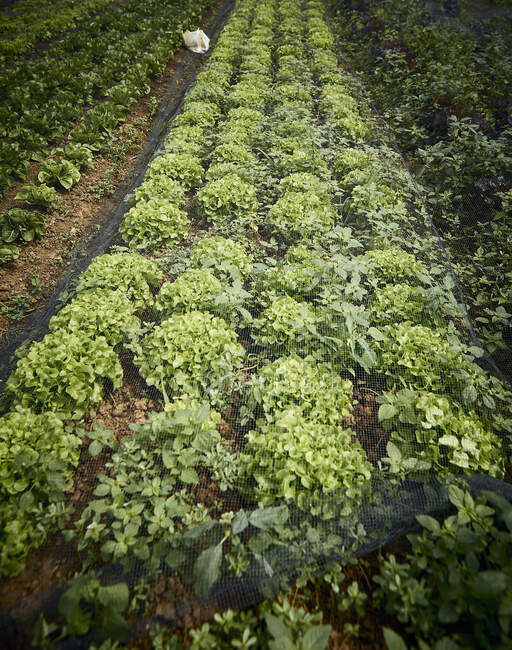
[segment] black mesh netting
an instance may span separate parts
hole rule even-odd
[[[180,99],[200,59],[189,54],[180,63],[153,134],[123,192],[130,191],[125,203],[113,204],[110,221],[76,258],[48,306],[2,349],[5,362],[24,338],[29,339],[5,373],[1,435],[16,441],[6,448],[0,516],[3,569],[10,601],[1,618],[2,636],[11,647],[27,647],[37,619],[58,624],[56,647],[86,647],[105,638],[136,639],[157,623],[189,627],[228,607],[244,608],[331,564],[371,551],[415,527],[415,515],[447,509],[450,485],[463,485],[475,493],[490,489],[512,499],[512,488],[506,484],[506,425],[511,405],[509,387],[498,377],[472,331],[454,273],[413,180],[355,77],[345,71],[319,1],[238,0],[230,14],[227,2],[211,23],[212,49],[181,103]]]

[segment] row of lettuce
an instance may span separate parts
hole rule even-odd
[[[452,260],[467,297],[471,315],[479,336],[505,372],[511,374],[510,342],[512,319],[511,267],[510,256],[504,254],[511,235],[510,224],[512,156],[510,95],[512,72],[510,10],[482,13],[469,3],[457,3],[459,11],[456,17],[442,17],[432,6],[395,0],[380,2],[369,0],[362,3],[331,3],[332,16],[343,47],[360,73],[422,184],[429,209],[448,246]]]
[[[65,535],[87,554],[85,569],[111,560],[144,562],[150,578],[169,568],[194,584],[196,597],[206,597],[221,577],[260,576],[265,583],[279,580],[325,555],[336,554],[356,528],[358,544],[366,534],[360,523],[361,504],[378,504],[388,489],[400,491],[403,478],[442,477],[463,473],[485,473],[502,479],[506,457],[503,434],[512,430],[509,392],[473,362],[482,351],[468,345],[446,269],[398,158],[385,144],[367,106],[356,100],[358,84],[340,68],[320,1],[239,1],[165,140],[164,150],[150,163],[144,181],[135,191],[119,233],[131,250],[97,257],[79,280],[74,298],[50,321],[50,333],[30,347],[3,387],[9,412],[0,419],[2,466],[0,521],[3,573],[13,575],[22,570],[28,550],[41,543],[50,530],[65,529],[66,499],[82,447],[83,461],[105,449],[109,457],[91,500]],[[106,387],[121,388],[127,353],[145,384],[159,395],[163,408],[116,442],[99,428],[87,431],[78,425],[88,410],[103,399]],[[84,634],[92,627],[91,614],[83,614],[85,599],[94,599],[103,588],[92,571],[73,584],[60,606],[69,634]],[[356,399],[365,389],[378,395],[380,430],[359,418]],[[206,480],[218,486],[215,506],[200,502],[193,488]],[[227,496],[232,490],[248,505],[236,511]],[[377,448],[380,434],[388,442],[385,454]]]
[[[61,0],[49,6],[43,2],[19,2],[9,10],[4,9],[2,16],[2,38],[0,42],[0,63],[34,50],[36,44],[47,40],[75,27],[83,20],[106,8],[114,0],[87,0],[81,3],[74,0]]]
[[[109,8],[90,21],[84,23],[63,39],[52,44],[40,59],[19,60],[0,71],[0,82],[4,90],[4,97],[0,107],[0,119],[4,133],[0,148],[0,190],[19,179],[24,180],[31,162],[39,163],[36,179],[23,185],[16,195],[13,207],[0,216],[1,240],[0,265],[16,260],[20,251],[14,242],[22,243],[44,236],[44,212],[57,208],[59,201],[59,190],[67,191],[80,180],[82,170],[91,166],[94,154],[105,149],[112,140],[114,131],[124,120],[129,109],[140,97],[149,92],[151,79],[161,73],[181,43],[183,25],[194,25],[211,2],[162,3],[152,2],[142,4],[130,0]]]

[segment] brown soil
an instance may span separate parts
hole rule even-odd
[[[386,455],[386,446],[390,436],[382,427],[378,419],[378,405],[375,400],[377,394],[371,389],[362,387],[358,388],[354,388],[354,396],[358,402],[354,405],[353,412],[343,421],[346,425],[351,427],[356,433],[359,441],[364,449],[369,460],[375,465],[380,458]]]

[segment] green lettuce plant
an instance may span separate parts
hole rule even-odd
[[[210,181],[197,193],[196,198],[199,214],[212,223],[217,227],[223,227],[231,229],[238,226],[249,227],[254,227],[257,220],[258,204],[255,187],[251,184],[244,181],[236,174],[229,174],[222,178]]]
[[[4,393],[14,406],[18,406],[36,411],[53,410],[67,417],[79,418],[88,407],[99,402],[104,394],[105,380],[109,380],[114,390],[122,385],[123,371],[116,353],[103,336],[92,338],[86,333],[79,331],[63,335],[61,331],[46,334],[42,341],[33,343],[24,357],[19,362],[5,384]]]
[[[31,492],[35,499],[46,501],[51,500],[53,493],[59,494],[71,488],[73,476],[72,469],[78,464],[80,439],[66,428],[55,413],[45,412],[38,415],[28,410],[19,410],[0,417],[0,454],[2,458],[2,466],[0,470],[0,492],[5,497]]]
[[[281,357],[270,364],[265,366],[249,379],[244,386],[246,393],[246,412],[256,417],[261,413],[268,423],[276,422],[283,412],[290,408],[302,413],[306,419],[333,425],[340,425],[343,418],[351,413],[352,382],[341,378],[326,365],[317,363],[313,358]]]
[[[337,215],[329,203],[322,197],[311,191],[306,192],[288,192],[283,196],[270,208],[265,221],[265,226],[277,234],[286,241],[291,242],[308,241],[319,238],[334,227]]]
[[[19,256],[19,249],[17,246],[8,244],[0,244],[0,265],[6,264],[13,261],[17,260]]]
[[[415,324],[422,324],[434,327],[441,327],[447,324],[439,308],[441,298],[440,291],[430,290],[399,283],[400,284],[390,284],[376,290],[371,299],[369,308],[371,321],[377,326],[405,321],[409,321]]]
[[[207,269],[193,269],[183,273],[171,283],[167,281],[163,284],[157,297],[155,306],[157,311],[165,318],[175,313],[182,313],[195,310],[206,311],[213,309],[215,304],[215,299],[224,292],[224,284]]]
[[[129,340],[130,336],[140,331],[140,321],[135,315],[135,306],[123,291],[103,288],[99,288],[80,292],[72,301],[61,309],[50,321],[50,331],[59,332],[65,336],[69,333],[84,333],[92,337],[104,336],[108,343],[114,346],[119,343]]]
[[[49,183],[52,185],[58,184],[68,191],[71,187],[79,181],[81,176],[77,167],[69,160],[63,159],[58,162],[52,159],[48,159],[40,166],[40,170],[38,174],[38,180],[42,183]]]
[[[316,326],[318,318],[313,307],[306,303],[298,302],[289,296],[283,296],[276,299],[263,311],[258,319],[253,322],[252,333],[255,343],[265,347],[269,346],[276,351],[282,350],[291,353],[304,351],[307,353],[318,337]]]
[[[389,248],[370,250],[365,255],[365,259],[373,264],[374,271],[369,273],[370,278],[378,285],[401,283],[408,284],[412,286],[431,282],[426,266],[409,253],[398,247],[389,247]]]
[[[44,219],[43,215],[18,208],[12,208],[0,216],[0,239],[6,243],[10,243],[19,240],[27,242],[40,238],[44,235],[45,231]]]
[[[171,180],[166,174],[159,174],[146,178],[140,186],[136,188],[133,194],[134,203],[142,202],[146,202],[152,199],[163,199],[176,205],[182,207],[185,201],[185,188],[177,181]]]
[[[194,395],[207,394],[214,404],[223,403],[226,396],[235,386],[245,352],[243,347],[236,342],[236,333],[230,329],[225,321],[208,313],[194,311],[181,315],[176,315],[164,321],[145,337],[136,354],[134,361],[146,383],[174,396],[185,392]]]
[[[141,311],[153,304],[153,295],[151,289],[161,285],[163,278],[163,274],[154,260],[148,259],[136,253],[117,253],[101,255],[95,258],[86,270],[80,277],[77,287],[77,292],[98,288],[121,290],[134,304],[136,311]]]
[[[220,114],[220,110],[216,103],[197,101],[192,101],[187,103],[182,113],[175,118],[174,123],[175,126],[198,126],[202,128],[212,128],[215,124]]]
[[[184,125],[172,128],[165,140],[165,153],[176,153],[180,154],[189,153],[193,150],[195,156],[202,158],[204,147],[204,131],[202,127],[197,125]]]
[[[140,201],[127,212],[120,227],[120,233],[131,249],[153,249],[157,247],[172,246],[182,241],[188,233],[190,222],[186,213],[171,201],[163,198],[155,198],[148,201]]]
[[[327,202],[331,200],[331,188],[327,182],[308,172],[296,172],[282,178],[279,184],[280,193],[285,194],[289,192],[297,192],[306,193],[311,192],[322,198]]]
[[[58,205],[59,199],[58,194],[54,188],[50,187],[44,183],[37,185],[34,183],[28,183],[22,187],[20,191],[16,194],[15,199],[23,201],[28,204],[41,206],[49,209],[53,209]]]
[[[178,182],[186,191],[197,187],[202,183],[204,175],[204,170],[198,157],[191,153],[165,153],[154,159],[150,164],[145,179],[149,179],[164,175],[173,180]]]
[[[93,161],[92,151],[88,147],[72,144],[70,144],[64,147],[59,147],[52,150],[52,155],[58,155],[70,162],[79,169],[92,167]]]
[[[275,423],[263,423],[255,430],[248,432],[247,443],[240,457],[245,475],[255,483],[254,488],[247,488],[247,492],[260,504],[268,505],[282,498],[295,500],[299,505],[308,503],[308,497],[320,493],[326,494],[343,488],[346,498],[357,497],[359,490],[371,477],[371,467],[352,430],[307,419],[299,409],[291,408],[281,414]]]

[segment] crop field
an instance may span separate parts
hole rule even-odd
[[[0,358],[3,362],[0,410],[0,646],[8,648],[336,650],[370,648],[394,650],[511,649],[512,629],[512,364],[512,224],[512,12],[507,3],[325,0],[122,1],[18,0],[1,9],[0,199]],[[182,49],[182,31],[199,26],[211,37],[209,52],[200,56]]]

